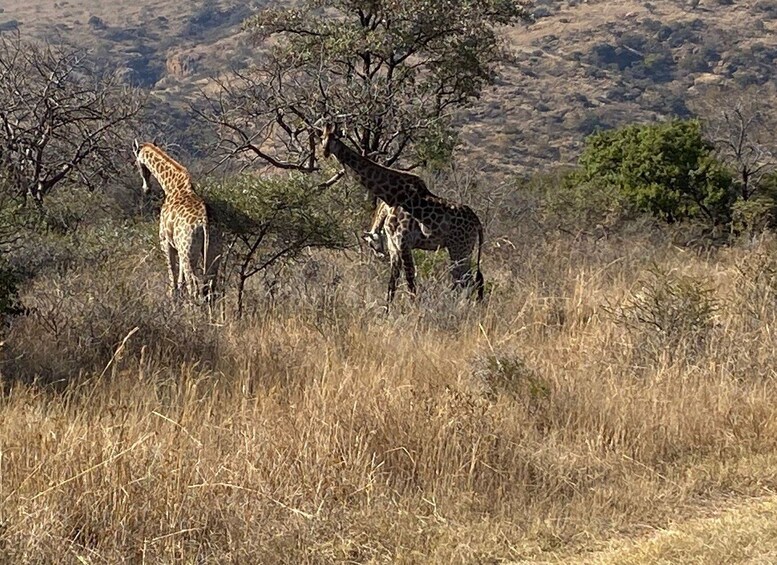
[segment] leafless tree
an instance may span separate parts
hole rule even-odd
[[[772,148],[777,140],[775,133],[777,126],[769,101],[774,99],[774,94],[767,94],[762,87],[749,87],[743,90],[719,87],[714,87],[707,91],[694,104],[694,109],[702,119],[705,136],[713,143],[720,158],[737,174],[741,198],[747,200],[757,193],[765,176],[773,172],[777,164],[777,159]]]
[[[0,168],[9,189],[16,194],[40,203],[51,190],[65,180],[73,180],[93,189],[112,179],[127,159],[124,153],[143,105],[142,98],[137,91],[122,84],[118,77],[100,72],[82,50],[24,41],[18,36],[0,36]]]

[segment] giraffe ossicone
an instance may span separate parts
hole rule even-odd
[[[208,300],[212,298],[219,265],[218,242],[210,221],[205,201],[195,192],[189,171],[160,148],[151,143],[139,143],[135,140],[133,150],[143,183],[142,189],[144,194],[150,190],[151,176],[155,178],[164,192],[164,200],[160,214],[159,231],[160,245],[166,259],[169,277],[169,294],[174,295],[181,291],[187,291],[191,298],[203,297]]]
[[[477,215],[469,206],[449,201],[433,194],[422,179],[414,174],[380,165],[347,146],[340,138],[335,126],[329,122],[320,132],[323,158],[333,156],[347,169],[351,171],[368,192],[384,203],[385,207],[376,209],[371,230],[364,234],[371,247],[376,248],[381,226],[386,235],[386,244],[391,266],[387,295],[387,304],[391,304],[396,291],[400,270],[404,269],[405,277],[410,293],[415,294],[415,266],[411,249],[436,250],[442,248],[447,249],[451,262],[451,274],[454,286],[476,289],[478,301],[484,297],[484,280],[480,266],[483,240],[483,226]],[[473,273],[472,254],[477,245],[476,260]]]

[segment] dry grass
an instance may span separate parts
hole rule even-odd
[[[683,563],[725,563],[770,564],[777,560],[775,520],[777,516],[777,500],[773,496],[741,502],[716,513],[659,530],[648,538],[635,543],[626,543],[625,547],[604,551],[582,559],[569,562],[596,565],[616,564],[621,565]]]
[[[62,292],[70,338],[89,320],[104,329],[106,347],[99,356],[44,334],[34,316],[15,324],[5,338],[5,392],[0,402],[0,542],[5,562],[80,562],[445,563],[562,561],[589,554],[604,562],[709,562],[726,555],[769,559],[737,525],[734,513],[683,524],[687,518],[772,492],[777,483],[777,411],[775,407],[775,242],[704,255],[647,240],[575,242],[551,238],[517,250],[492,249],[485,272],[495,285],[488,303],[478,307],[431,295],[445,284],[426,279],[418,308],[403,300],[389,316],[378,315],[384,280],[373,281],[378,266],[323,256],[299,268],[274,303],[247,320],[202,328],[203,316],[183,308],[166,315],[155,296],[161,277],[156,265],[107,266],[115,285],[134,276],[136,300],[119,295],[128,308],[106,307],[113,323],[101,322],[88,297],[110,304],[111,286],[98,286],[99,272]],[[650,307],[653,299],[658,310],[689,308],[683,335],[654,326],[631,314]],[[21,360],[45,350],[50,379],[73,375],[79,358],[81,374],[64,387],[31,382],[33,364]],[[771,531],[755,505],[742,525]],[[658,529],[672,527],[679,533],[648,537]],[[709,300],[709,312],[699,315],[698,300]],[[712,546],[694,540],[715,536]]]

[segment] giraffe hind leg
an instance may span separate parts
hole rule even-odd
[[[218,268],[217,245],[209,238],[207,247],[205,239],[211,233],[201,225],[193,230],[189,247],[188,260],[188,276],[189,294],[194,301],[209,301],[212,288]],[[205,257],[206,248],[208,257]]]
[[[416,291],[415,278],[416,270],[412,253],[412,249],[409,245],[403,244],[401,251],[401,258],[406,280],[410,294],[414,299],[416,296]]]
[[[207,257],[205,257],[206,264],[204,270],[204,287],[205,298],[207,302],[212,303],[216,297],[216,290],[222,257],[221,252],[221,240],[211,231],[209,231],[209,240]]]
[[[204,286],[202,277],[200,277],[197,271],[197,266],[198,264],[195,257],[192,257],[193,253],[191,251],[183,261],[183,266],[185,277],[186,290],[189,296],[193,301],[197,301],[204,296]]]
[[[179,260],[178,254],[175,248],[166,241],[162,242],[162,245],[166,260],[169,280],[167,292],[168,296],[172,297],[176,297],[178,292],[178,280],[180,275]]]

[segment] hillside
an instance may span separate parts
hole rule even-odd
[[[182,85],[189,91],[204,79],[219,72],[235,62],[240,49],[237,35],[241,21],[252,12],[247,3],[234,0],[202,0],[182,3],[165,0],[155,2],[147,1],[66,0],[61,2],[6,2],[0,17],[0,30],[18,30],[24,38],[30,36],[68,43],[89,48],[108,66],[125,72],[128,81],[174,98]]]
[[[516,165],[536,170],[557,162],[569,162],[577,156],[583,137],[595,130],[636,121],[647,121],[671,115],[688,116],[688,102],[703,91],[706,85],[729,82],[737,85],[775,83],[774,64],[777,53],[777,1],[740,2],[710,1],[693,3],[673,0],[657,2],[630,0],[619,2],[570,0],[566,2],[538,2],[540,18],[527,29],[512,29],[507,34],[518,64],[504,68],[503,80],[472,113],[467,138],[481,160],[502,171]]]
[[[535,9],[536,23],[505,31],[516,60],[504,66],[501,81],[461,118],[466,123],[461,154],[480,170],[505,173],[535,170],[575,159],[584,136],[598,128],[688,113],[688,101],[706,85],[727,81],[742,84],[776,82],[772,70],[777,51],[777,0],[730,3],[724,0],[654,2],[631,0],[615,3],[602,0],[538,0]],[[165,101],[178,102],[207,83],[208,78],[247,61],[251,50],[239,33],[239,24],[252,8],[235,0],[203,0],[198,2],[73,0],[60,2],[7,2],[0,18],[0,29],[18,29],[24,35],[55,38],[90,47],[109,65],[123,70],[130,81],[148,88]]]

